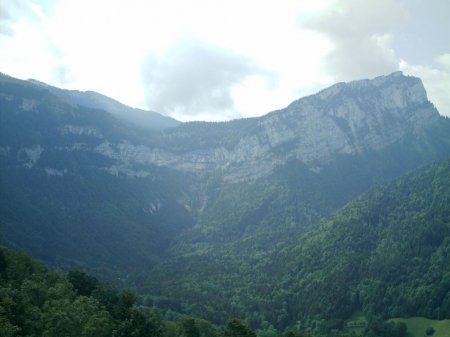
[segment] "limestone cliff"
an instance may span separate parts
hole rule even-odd
[[[369,150],[381,149],[401,139],[406,133],[421,130],[439,119],[439,113],[428,100],[420,78],[405,76],[399,71],[390,75],[378,77],[372,80],[364,80],[347,83],[339,83],[314,95],[297,100],[284,109],[251,120],[247,123],[246,132],[231,145],[219,141],[203,148],[194,143],[191,148],[181,152],[175,151],[169,146],[159,147],[141,144],[134,144],[124,139],[116,144],[106,140],[97,146],[94,151],[117,161],[117,166],[130,169],[134,165],[148,165],[169,166],[173,168],[201,173],[219,170],[223,173],[225,180],[235,181],[258,178],[271,172],[274,168],[290,159],[295,158],[308,165],[313,170],[320,170],[321,165],[342,154],[354,154]],[[219,127],[216,123],[205,123],[213,130]],[[220,126],[232,130],[235,124],[230,123]]]

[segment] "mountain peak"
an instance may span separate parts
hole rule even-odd
[[[397,71],[390,74],[377,77],[373,79],[365,79],[348,82],[339,82],[309,97],[316,97],[322,100],[326,100],[341,94],[347,95],[352,93],[356,95],[379,94],[380,91],[386,94],[383,99],[388,98],[392,103],[402,107],[404,107],[409,104],[423,103],[428,101],[426,91],[420,78],[404,75],[402,71]]]
[[[372,81],[380,81],[382,82],[388,80],[399,79],[407,77],[413,77],[411,76],[403,75],[405,74],[401,71],[395,71],[391,73],[386,75],[383,75],[375,77]]]

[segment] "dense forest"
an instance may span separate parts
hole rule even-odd
[[[80,271],[72,270],[67,273],[49,272],[46,266],[34,260],[25,253],[17,253],[0,246],[0,336],[5,337],[22,336],[69,337],[92,336],[99,337],[106,336],[125,337],[138,336],[142,337],[183,336],[195,337],[206,336],[216,337],[249,336],[257,336],[245,324],[235,319],[231,320],[221,329],[216,328],[207,321],[174,314],[171,321],[162,317],[158,309],[140,306],[135,292],[128,290],[120,290],[111,285],[99,281],[94,277]]]
[[[158,309],[142,306],[136,294],[130,290],[120,290],[109,284],[103,283],[94,277],[77,270],[72,270],[67,273],[57,272],[49,272],[46,266],[22,252],[14,252],[0,245],[0,336],[5,337],[33,336],[40,337],[104,337],[108,336],[119,337],[247,337],[257,337],[256,332],[251,330],[245,323],[237,319],[229,319],[224,326],[218,327],[205,320],[178,314],[172,312],[163,317]],[[365,329],[369,336],[402,337],[406,335],[406,327],[404,323],[383,322],[375,320]],[[306,337],[323,336],[297,326],[290,326],[281,333],[272,329],[258,331],[258,336],[271,337]],[[336,331],[332,335],[346,336]]]
[[[178,306],[166,307],[161,297],[137,296],[132,290],[121,290],[81,271],[72,270],[67,273],[48,271],[47,267],[23,253],[17,253],[2,247],[0,251],[0,321],[2,336],[228,336],[348,336],[346,328],[355,312],[362,312],[366,320],[362,332],[364,336],[391,337],[407,336],[406,324],[388,320],[394,317],[423,316],[440,320],[450,317],[450,267],[448,263],[450,248],[450,160],[415,171],[386,186],[380,187],[362,196],[328,219],[274,250],[271,256],[255,258],[260,274],[252,273],[256,291],[249,290],[247,281],[230,278],[221,289],[208,287],[207,278],[203,281],[192,278],[191,295],[180,291]],[[202,300],[190,307],[192,316],[179,314],[176,309],[183,308],[183,301],[194,303],[197,289],[207,294],[209,307],[222,306],[228,322],[215,325],[199,317],[209,318],[208,311],[202,311]],[[237,305],[244,305],[236,310],[236,298],[227,297],[232,290],[242,295]],[[171,284],[169,280],[156,280],[162,289]],[[152,303],[164,310],[151,307]],[[277,286],[268,287],[269,282]],[[243,296],[253,294],[253,298]]]
[[[154,295],[147,298],[147,303],[191,313],[205,317],[215,322],[221,322],[230,313],[246,319],[252,327],[273,326],[279,330],[298,321],[310,328],[331,320],[339,329],[357,310],[384,319],[395,317],[423,316],[435,319],[450,318],[450,266],[449,262],[450,244],[450,160],[446,162],[425,167],[407,175],[385,186],[379,187],[359,197],[334,215],[285,242],[280,242],[268,247],[265,254],[254,248],[254,240],[250,237],[240,245],[232,244],[215,245],[216,250],[200,244],[195,254],[178,254],[159,268],[173,271],[167,274],[161,272],[140,291]],[[181,242],[178,249],[184,249]]]

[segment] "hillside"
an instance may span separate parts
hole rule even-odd
[[[158,309],[142,306],[134,292],[128,289],[120,290],[109,284],[100,281],[94,277],[78,270],[71,270],[67,273],[49,272],[46,266],[36,261],[22,252],[13,252],[0,245],[0,328],[1,336],[6,337],[35,336],[100,337],[116,336],[169,337],[185,336],[196,337],[255,337],[258,335],[242,322],[236,319],[230,319],[222,326],[216,326],[203,319],[169,312],[163,317]],[[437,335],[445,337],[444,329],[448,322],[426,320],[422,318],[412,318],[407,320],[397,319],[393,322],[370,321],[370,325],[362,330],[369,336],[388,337],[406,337],[406,326],[415,333],[426,323],[428,330],[430,326],[436,329]],[[305,328],[297,324],[285,329],[284,333],[278,332],[271,327],[257,331],[259,336],[284,337],[320,337],[324,336],[320,329]],[[340,334],[335,329],[333,335]]]
[[[392,218],[385,219],[375,213],[377,200],[372,194],[361,199],[373,216],[365,229],[359,221],[367,221],[362,212],[355,224],[346,209],[334,217],[334,213],[363,193],[417,168],[450,157],[450,120],[441,116],[428,99],[421,80],[398,72],[373,79],[337,84],[314,95],[297,100],[285,108],[260,117],[220,123],[183,123],[175,127],[154,129],[135,127],[102,106],[84,106],[72,97],[87,99],[84,93],[63,91],[30,81],[20,81],[4,75],[0,77],[0,237],[3,244],[18,249],[25,249],[54,268],[81,268],[122,285],[133,286],[146,296],[146,303],[174,311],[198,315],[220,324],[232,317],[245,318],[253,328],[275,325],[279,330],[299,320],[310,327],[324,319],[346,319],[356,310],[386,317],[401,315],[422,315],[436,319],[436,309],[447,306],[435,299],[448,291],[444,275],[426,270],[427,262],[441,266],[440,249],[446,251],[446,214],[443,206],[442,223],[432,230],[414,207],[429,213],[435,205],[409,203],[406,187],[400,184],[398,194],[407,209],[381,210]],[[436,180],[436,191],[421,190],[421,182],[411,194],[429,193],[437,199],[446,197],[446,179]],[[411,220],[424,222],[424,232],[410,230],[409,224],[401,221],[415,215]],[[401,254],[423,241],[426,249],[410,252],[411,263]],[[440,303],[425,303],[422,310],[415,305],[422,295]],[[394,273],[392,268],[398,268],[402,275],[415,275],[413,284]],[[391,292],[381,305],[379,294],[386,286]],[[340,220],[348,227],[344,234],[333,227]],[[377,194],[393,194],[391,185]],[[443,241],[437,240],[429,230],[442,234]],[[348,251],[348,245],[362,240],[359,246]],[[383,263],[392,258],[392,266],[386,269]],[[390,205],[395,206],[396,197],[390,197]],[[380,268],[373,272],[368,266]]]
[[[256,237],[250,237],[230,243],[216,244],[215,249],[197,243],[197,249],[186,253],[173,252],[174,256],[163,263],[153,274],[147,285],[146,292],[161,294],[152,303],[194,313],[219,322],[225,314],[231,312],[238,317],[244,317],[255,326],[263,325],[267,321],[279,328],[300,321],[309,326],[314,322],[323,319],[340,319],[341,324],[357,310],[387,318],[396,317],[424,316],[439,319],[450,316],[450,286],[448,256],[450,249],[450,160],[441,164],[421,169],[386,186],[378,188],[353,201],[335,215],[304,232],[283,241],[279,240],[264,250],[255,245]]]
[[[100,337],[117,336],[173,337],[182,335],[220,337],[247,332],[249,337],[257,336],[242,323],[236,320],[228,322],[224,333],[206,321],[186,316],[180,316],[171,321],[164,319],[157,309],[140,306],[134,293],[129,290],[120,290],[78,270],[72,270],[65,274],[49,272],[45,266],[23,253],[12,252],[0,245],[0,317],[0,333],[2,337],[36,336],[57,337]]]
[[[139,109],[129,107],[117,101],[106,96],[93,91],[87,91],[69,90],[61,89],[32,79],[28,82],[41,86],[56,96],[69,103],[80,106],[94,109],[103,110],[108,112],[121,121],[134,128],[150,131],[161,130],[178,126],[180,122],[152,111],[146,111]]]
[[[70,104],[53,95],[41,86],[3,76],[1,81],[0,140],[0,234],[3,243],[15,248],[25,248],[50,265],[66,268],[75,267],[94,269],[116,279],[126,277],[129,272],[150,267],[159,257],[174,235],[192,224],[193,220],[184,207],[177,202],[187,189],[184,176],[169,169],[162,170],[157,167],[146,167],[152,175],[138,167],[126,176],[119,176],[113,160],[97,154],[95,149],[106,139],[111,142],[125,139],[130,142],[148,142],[147,131],[133,130],[107,112]]]

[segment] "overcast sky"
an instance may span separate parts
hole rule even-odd
[[[0,0],[0,71],[23,79],[34,78],[62,88],[98,91],[129,105],[159,112],[183,120],[226,120],[234,118],[256,116],[284,107],[295,99],[314,93],[336,82],[375,77],[399,70],[422,78],[430,99],[442,114],[450,116],[450,1],[445,0],[185,0]]]

